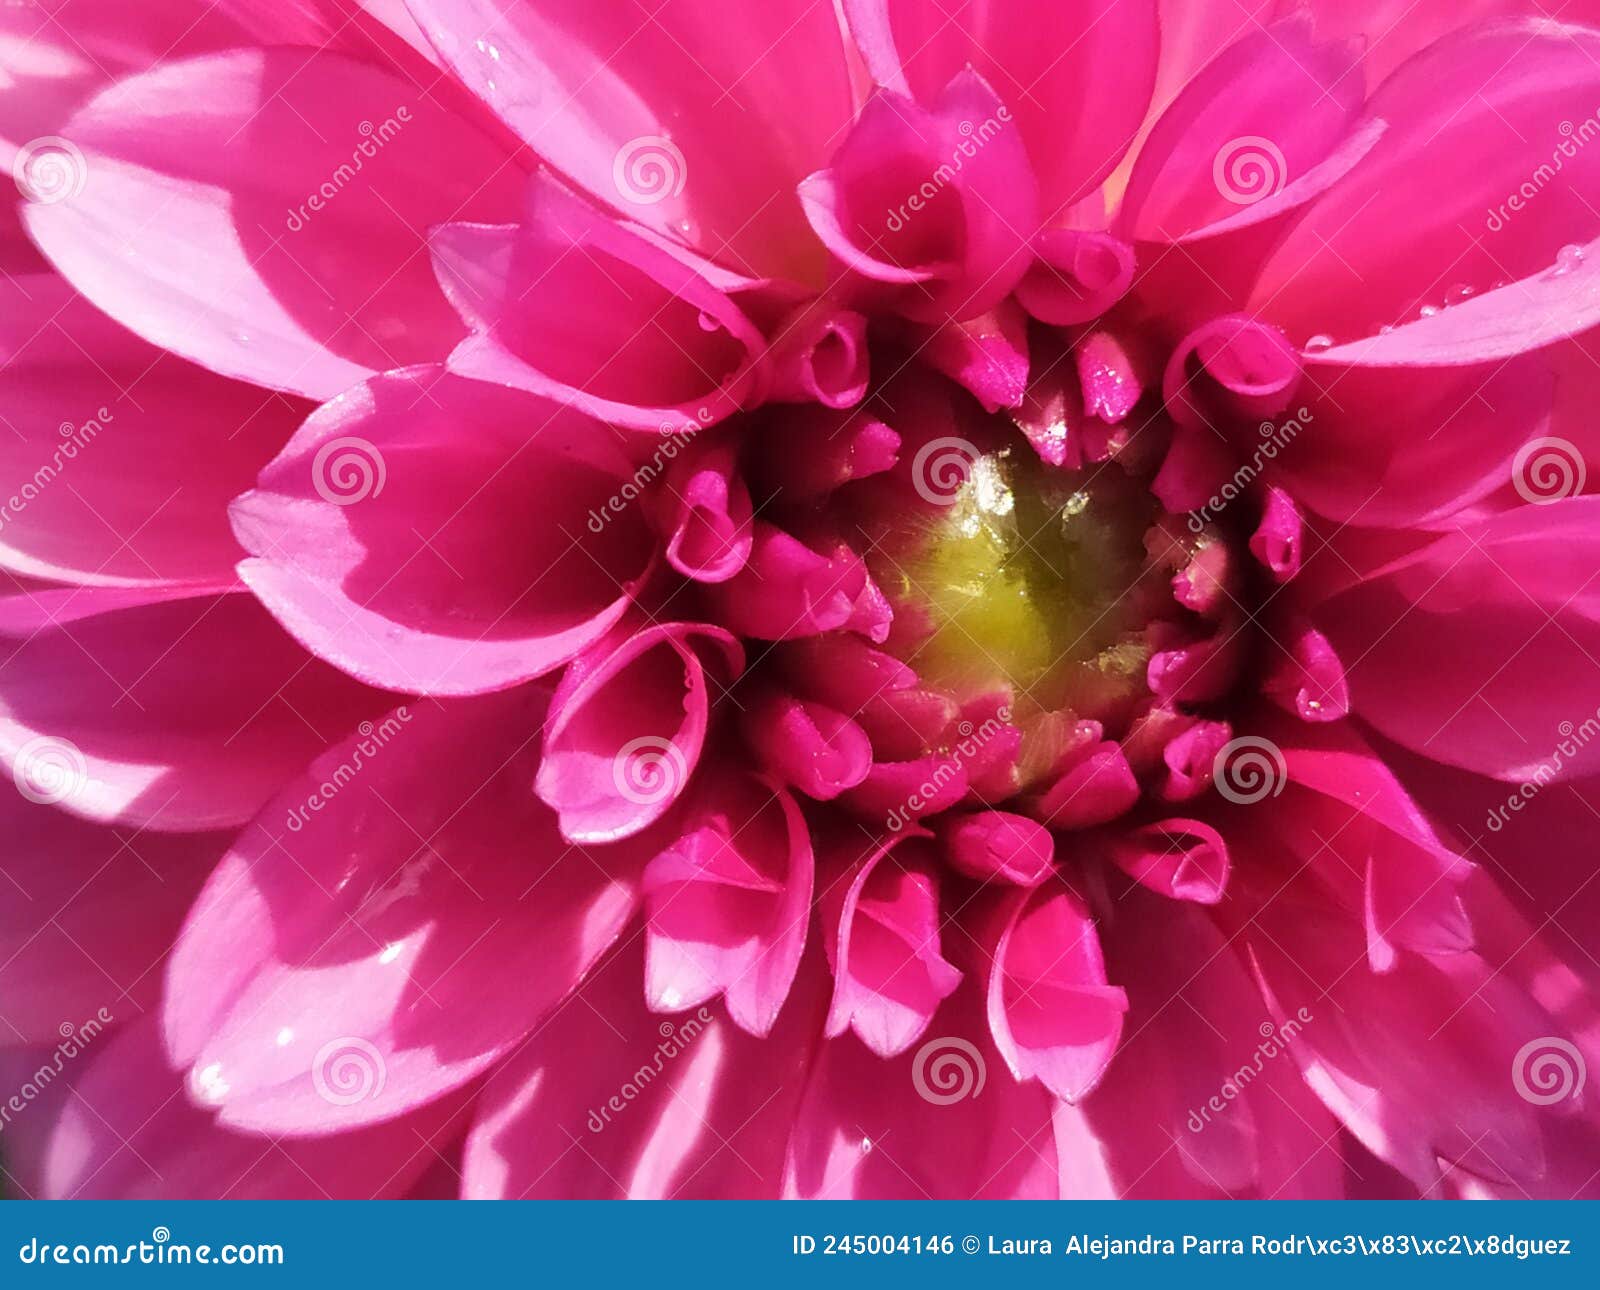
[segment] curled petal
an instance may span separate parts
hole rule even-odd
[[[572,662],[552,697],[542,759],[533,788],[559,816],[563,835],[574,842],[608,843],[640,832],[665,814],[684,792],[700,760],[709,721],[712,684],[722,689],[743,669],[743,651],[734,638],[718,628],[698,624],[666,623],[635,630],[626,626]]]
[[[689,811],[683,835],[652,860],[642,876],[647,918],[645,989],[648,1005],[661,1012],[681,1011],[723,994],[731,1019],[751,1035],[764,1036],[772,1030],[799,967],[811,914],[814,862],[809,827],[790,793],[743,772],[725,768]]]
[[[1009,893],[992,916],[997,930],[992,945],[987,991],[988,1022],[997,1048],[1018,1080],[1037,1078],[1056,1096],[1075,1103],[1097,1085],[1117,1047],[1128,1002],[1123,989],[1107,984],[1104,961],[1094,923],[1081,899],[1060,880],[1034,890]]]

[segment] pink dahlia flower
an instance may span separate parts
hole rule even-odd
[[[52,0],[4,9],[0,130],[20,193],[3,230],[0,752],[8,771],[0,928],[1,1158],[13,1191],[56,1196],[1576,1196],[1597,1191],[1600,911],[1592,849],[1600,813],[1600,500],[1587,487],[1600,357],[1600,26],[1600,5],[1458,0],[844,0],[407,0]]]

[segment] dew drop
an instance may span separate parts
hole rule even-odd
[[[1553,277],[1562,277],[1572,272],[1581,266],[1584,260],[1584,251],[1582,246],[1575,244],[1569,244],[1562,247],[1557,254],[1555,265],[1548,276]]]
[[[698,322],[701,329],[706,332],[713,333],[722,329],[722,323],[706,311],[701,311],[698,316]]]
[[[1318,334],[1307,340],[1304,347],[1305,351],[1313,353],[1325,351],[1333,347],[1335,343],[1333,338],[1326,334]]]
[[[1435,316],[1441,312],[1440,307],[1429,304],[1423,306],[1419,311],[1419,318],[1430,318]]]
[[[1463,302],[1476,294],[1475,288],[1467,284],[1457,284],[1446,291],[1443,303],[1446,308]]]

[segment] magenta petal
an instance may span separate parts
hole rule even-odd
[[[1336,340],[1339,357],[1376,365],[1474,361],[1524,349],[1573,330],[1593,309],[1588,271],[1569,279],[1537,280],[1557,265],[1563,246],[1589,244],[1600,232],[1593,202],[1600,152],[1566,136],[1600,103],[1600,38],[1593,30],[1530,18],[1477,24],[1445,37],[1408,60],[1373,93],[1365,117],[1389,126],[1360,164],[1312,204],[1274,248],[1252,291],[1251,302],[1300,343],[1320,333]],[[1491,295],[1460,319],[1454,317],[1460,290]]]
[[[1035,245],[1036,261],[1016,287],[1016,299],[1035,319],[1061,327],[1090,322],[1104,314],[1127,292],[1134,279],[1137,258],[1131,245],[1106,233],[1055,228],[1040,235]]]
[[[503,147],[445,106],[450,94],[426,95],[400,75],[331,51],[240,49],[159,66],[109,88],[62,127],[97,179],[71,202],[26,205],[28,230],[57,267],[91,301],[146,339],[222,374],[317,398],[329,398],[375,371],[442,359],[463,332],[420,254],[427,227],[444,219],[506,219],[515,213],[524,176]]]
[[[857,599],[866,587],[867,575],[861,559],[848,551],[830,559],[774,525],[759,519],[755,521],[752,549],[748,561],[733,578],[708,589],[719,619],[737,634],[764,640],[786,640],[830,631],[848,625],[857,611]]]
[[[443,694],[478,694],[516,684],[562,665],[618,621],[646,570],[654,546],[640,507],[614,504],[631,471],[601,426],[524,394],[450,376],[430,368],[377,377],[318,410],[231,509],[238,539],[252,555],[239,571],[254,592],[307,648],[359,678],[394,689]]]
[[[642,878],[647,912],[646,997],[654,1011],[673,1012],[701,1004],[722,994],[732,1021],[751,1035],[764,1036],[771,1031],[799,967],[811,914],[815,862],[808,826],[792,796],[745,773],[727,769],[702,793],[685,820],[685,833],[649,863]]]
[[[735,1027],[719,1009],[704,1007],[666,1019],[646,1011],[640,989],[640,953],[633,947],[613,953],[489,1080],[466,1145],[461,1189],[467,1198],[541,1199],[743,1199],[778,1195],[790,1130],[818,1034],[820,1006],[814,990],[785,1009],[773,1036],[760,1040]]]
[[[872,747],[865,730],[855,721],[827,705],[774,691],[746,699],[741,721],[752,748],[771,769],[799,791],[816,800],[831,800],[862,782],[872,767]]]
[[[552,697],[535,791],[559,815],[562,835],[572,842],[605,843],[634,835],[656,821],[679,799],[698,765],[706,734],[714,685],[719,695],[744,667],[744,652],[735,639],[716,627],[668,622],[637,630],[627,624],[573,662]]]
[[[448,357],[451,370],[472,378],[528,390],[613,424],[653,434],[696,430],[758,400],[765,341],[728,293],[737,280],[677,246],[594,210],[547,180],[534,183],[524,224],[504,227],[451,222],[433,231],[429,245],[443,290],[474,333]]]
[[[1059,880],[1038,889],[1008,894],[994,915],[998,932],[991,944],[987,996],[988,1021],[997,1048],[1018,1080],[1037,1078],[1057,1097],[1077,1102],[1098,1083],[1118,1044],[1128,1000],[1122,989],[1108,984],[1096,927],[1081,899]]]
[[[1305,1026],[1300,1016],[1276,1026],[1238,951],[1201,907],[1161,899],[1136,887],[1120,899],[1104,940],[1111,972],[1128,985],[1129,1009],[1113,1074],[1077,1106],[1057,1103],[1056,1126],[1063,1198],[1185,1199],[1230,1196],[1273,1198],[1340,1197],[1345,1191],[1337,1121],[1302,1080],[1295,1060],[1286,1050]],[[1316,1013],[1314,1024],[1338,1024]]]
[[[660,522],[666,533],[666,561],[685,577],[704,582],[721,582],[735,575],[748,558],[753,541],[752,506],[748,488],[739,472],[735,444],[696,437],[667,471],[665,513]]]
[[[9,655],[0,675],[0,757],[27,796],[94,820],[178,831],[212,830],[241,824],[316,754],[392,704],[392,698],[361,686],[306,655],[248,595],[102,589],[36,592],[0,600],[0,632]]]
[[[630,843],[588,854],[564,845],[551,812],[530,793],[545,702],[538,689],[400,709],[373,736],[334,747],[260,814],[217,870],[195,905],[170,962],[164,1021],[168,1050],[188,1071],[189,1096],[216,1109],[221,1124],[268,1133],[329,1134],[391,1119],[460,1087],[505,1055],[570,991],[623,929],[637,907],[639,873],[646,855]]]
[[[1600,549],[1600,499],[1583,496],[1506,512],[1452,534],[1351,589],[1316,611],[1317,622],[1348,666],[1353,710],[1390,738],[1429,757],[1513,783],[1553,773],[1549,767],[1560,724],[1592,711],[1593,658],[1600,650],[1600,613],[1593,573]],[[1600,755],[1600,741],[1577,748],[1552,777],[1562,779],[1591,774]]]
[[[163,962],[189,905],[231,839],[227,833],[180,834],[116,829],[81,821],[50,805],[28,801],[6,784],[0,798],[0,818],[9,841],[0,869],[8,895],[0,908],[0,989],[6,1026],[0,1043],[59,1043],[65,1026],[79,1025],[104,1011],[116,1022],[128,1022],[158,1002]]]
[[[940,1002],[955,990],[963,974],[942,957],[939,947],[938,869],[919,837],[876,844],[844,877],[835,877],[821,896],[826,947],[836,986],[825,1029],[830,1038],[851,1029],[877,1055],[890,1058],[904,1051],[924,1033]]]
[[[136,1021],[95,1050],[52,1132],[45,1164],[46,1194],[61,1199],[387,1199],[402,1196],[467,1124],[462,1098],[448,1098],[391,1122],[325,1138],[264,1138],[223,1127],[186,1097],[180,1075],[171,1069],[161,1048],[159,1025],[152,1018]]]
[[[1045,881],[1053,871],[1055,858],[1054,842],[1047,829],[1026,817],[1005,811],[989,810],[961,816],[946,816],[939,829],[940,840],[952,866],[978,881],[997,880],[1026,887],[1034,887]]]
[[[816,269],[814,249],[796,203],[773,199],[820,165],[851,117],[854,102],[837,17],[827,6],[775,4],[752,9],[746,0],[670,0],[644,16],[631,8],[576,0],[509,5],[502,0],[411,0],[411,8],[448,65],[539,155],[601,200],[655,229],[747,271],[801,278]]]
[[[1219,832],[1203,821],[1173,818],[1140,827],[1109,841],[1109,853],[1114,862],[1136,881],[1162,895],[1203,905],[1216,905],[1224,895],[1230,871],[1229,851]]]
[[[932,323],[980,316],[1002,301],[1029,266],[1029,241],[1038,222],[1037,191],[1026,154],[1009,124],[1010,112],[976,72],[961,71],[927,109],[886,90],[874,95],[826,170],[808,177],[799,193],[815,232],[868,296],[879,296],[909,317]]]
[[[820,302],[803,306],[780,324],[769,358],[773,371],[771,397],[777,401],[812,403],[838,409],[851,407],[860,402],[868,388],[869,364],[866,316]]]
[[[1040,182],[1042,213],[1047,220],[1094,189],[1115,168],[1132,141],[1149,103],[1162,47],[1156,0],[1093,0],[1064,7],[1049,0],[969,0],[956,6],[877,0],[846,0],[844,12],[876,81],[930,103],[951,78],[969,65],[990,82],[1009,106]]]
[[[1118,224],[1135,240],[1171,242],[1270,200],[1330,157],[1354,124],[1364,101],[1359,45],[1317,41],[1309,21],[1297,18],[1248,32],[1199,73],[1168,108],[1143,145],[1128,184]]]
[[[1108,822],[1128,811],[1138,799],[1139,788],[1122,750],[1114,741],[1103,741],[1089,750],[1057,779],[1031,806],[1031,813],[1050,828],[1067,830],[1083,828]]]
[[[215,376],[143,341],[108,319],[57,277],[41,274],[7,279],[0,309],[0,400],[9,432],[0,437],[0,475],[11,482],[0,535],[0,565],[19,573],[80,584],[153,586],[181,582],[229,585],[241,553],[226,523],[226,502],[249,484],[310,408],[302,401]]]
[[[985,1029],[979,983],[970,980],[940,1008],[931,1036],[914,1050],[886,1060],[849,1035],[821,1044],[793,1122],[784,1186],[785,1196],[812,1199],[1054,1199],[1058,1196],[1056,1158],[1049,1126],[1051,1100],[1044,1089],[1012,1080]]]

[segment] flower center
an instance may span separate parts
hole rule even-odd
[[[1018,713],[1069,708],[1085,717],[1123,706],[1142,694],[1150,650],[1142,635],[1161,590],[1152,586],[1149,536],[1160,510],[1144,485],[1111,461],[1080,471],[1049,468],[1021,438],[965,456],[957,481],[942,491],[919,489],[932,502],[912,509],[875,535],[868,563],[896,610],[896,628],[889,645],[916,669],[923,682],[961,699],[1007,690]]]

